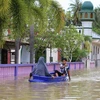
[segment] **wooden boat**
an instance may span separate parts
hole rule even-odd
[[[62,82],[67,81],[67,77],[65,76],[55,77],[55,78],[44,76],[39,76],[35,75],[34,74],[33,79],[30,79],[29,82],[47,82],[45,83],[50,82]]]

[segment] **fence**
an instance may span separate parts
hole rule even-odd
[[[28,76],[30,72],[31,72],[34,66],[36,66],[36,64],[0,64],[0,78],[4,78],[7,77],[5,78],[11,77],[18,78],[20,76]],[[71,70],[77,70],[84,69],[84,63],[80,62],[72,62],[67,64],[69,65]],[[47,64],[49,72],[53,72],[55,70],[59,70],[59,68],[60,64],[58,63],[50,63],[48,64]]]
[[[95,61],[91,61],[90,63],[90,67],[91,69],[95,67]]]

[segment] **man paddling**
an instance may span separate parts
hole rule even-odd
[[[56,70],[55,71],[55,75],[56,77],[61,76],[67,76],[67,74],[69,78],[69,82],[71,80],[70,75],[70,68],[67,64],[67,60],[68,59],[64,58],[62,59],[62,63],[60,67],[60,71]]]

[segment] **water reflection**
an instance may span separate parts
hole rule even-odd
[[[20,80],[7,82],[7,81],[3,83],[1,81],[0,84],[0,100],[100,100],[100,69],[94,69],[92,70],[88,70],[76,71],[72,72],[72,80],[71,82],[53,83],[47,84],[49,83],[29,83],[27,80],[27,78]]]

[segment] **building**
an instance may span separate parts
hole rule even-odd
[[[7,38],[4,44],[3,48],[0,48],[0,64],[14,64],[15,62],[15,42],[12,40],[7,40]],[[29,63],[30,61],[30,56],[29,47],[29,43],[23,42],[21,44],[20,42],[19,55],[19,61],[18,62],[19,64],[24,63]]]
[[[81,26],[83,30],[84,34],[85,35],[90,36],[92,39],[91,47],[91,51],[88,57],[88,59],[92,60],[90,61],[95,61],[96,65],[96,66],[100,66],[100,60],[99,62],[100,56],[100,50],[99,52],[100,46],[99,42],[100,38],[100,35],[99,35],[96,33],[92,31],[92,24],[95,19],[94,9],[93,8],[93,4],[89,1],[85,1],[82,6],[80,13],[80,17],[82,24],[82,26]]]
[[[88,59],[92,60],[90,61],[94,61],[96,62],[96,66],[100,66],[100,35],[99,35],[96,33],[92,31],[92,24],[95,19],[94,9],[93,8],[93,4],[89,1],[85,1],[82,6],[80,13],[79,13],[82,25],[80,26],[75,26],[77,30],[80,34],[82,33],[87,36],[90,36],[92,38],[91,51],[89,55],[88,54]],[[10,64],[11,62],[11,64],[15,63],[15,44],[14,40],[9,40],[7,38],[3,48],[0,49],[0,63],[3,64],[8,64],[6,63]],[[21,44],[20,42],[19,53],[19,64],[24,63],[30,63],[30,56],[29,43],[23,42]],[[48,47],[46,50],[46,62],[49,63],[51,58],[52,62],[59,62],[61,59],[61,50],[56,48],[55,48],[51,50]],[[6,35],[9,35],[10,33],[9,29],[8,31],[7,29]]]
[[[85,36],[90,36],[92,38],[91,51],[87,58],[88,59],[92,60],[90,61],[95,61],[96,62],[96,66],[98,66],[99,65],[100,67],[100,39],[100,35],[99,35],[96,33],[92,31],[92,24],[95,19],[94,9],[92,8],[94,8],[92,3],[89,1],[85,1],[82,6],[81,9],[80,14],[79,12],[81,23],[83,24],[80,26],[75,26],[78,32],[81,34],[83,33]],[[57,62],[57,57],[59,57],[57,49],[55,52],[57,53],[55,55],[53,52],[52,57],[54,59],[55,59],[55,57]],[[47,62],[50,62],[49,57],[50,59],[50,50],[47,49]]]

